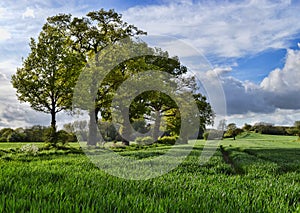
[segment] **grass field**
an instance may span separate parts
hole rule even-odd
[[[228,139],[222,141],[221,146],[207,164],[200,166],[198,160],[205,141],[199,141],[185,161],[178,167],[167,174],[157,178],[140,181],[125,180],[106,174],[89,161],[87,157],[77,149],[41,151],[36,156],[15,152],[22,144],[16,144],[0,143],[0,154],[0,212],[300,212],[300,142],[296,142],[296,137],[261,135],[252,133],[239,136],[235,141]],[[143,158],[153,157],[151,153],[163,153],[169,150],[162,146],[157,147],[153,146],[146,149],[138,149],[130,148],[117,150],[119,154],[135,158]],[[72,147],[78,147],[76,143]]]

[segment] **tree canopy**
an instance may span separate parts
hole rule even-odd
[[[49,138],[50,142],[55,142],[56,122],[56,114],[64,110],[70,110],[72,105],[72,100],[73,90],[80,73],[84,65],[84,60],[83,55],[72,50],[69,45],[70,43],[70,38],[62,34],[58,28],[45,24],[39,35],[38,40],[31,38],[30,47],[31,51],[28,57],[23,62],[23,66],[17,69],[17,72],[12,77],[11,81],[13,86],[17,91],[17,97],[22,102],[28,102],[34,110],[51,114],[51,125],[53,132]]]
[[[64,34],[71,38],[71,47],[75,50],[85,55],[86,59],[94,60],[96,64],[98,63],[102,50],[111,45],[125,38],[137,35],[147,34],[146,33],[134,26],[127,23],[122,20],[122,15],[117,13],[113,9],[107,10],[101,9],[98,11],[89,12],[85,17],[80,18],[74,17],[70,14],[60,14],[47,19],[50,25],[59,26],[63,34]],[[96,145],[97,141],[97,119],[98,109],[97,106],[90,108],[89,115],[90,119],[89,124],[89,130],[88,145]],[[89,93],[94,95],[97,91],[97,78],[92,76],[92,81],[89,88]],[[92,75],[97,73],[91,73]]]

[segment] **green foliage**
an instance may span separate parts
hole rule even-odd
[[[70,37],[70,47],[75,50],[83,54],[86,59],[90,59],[97,66],[99,65],[99,61],[103,50],[107,47],[118,42],[123,39],[133,36],[147,34],[133,25],[130,25],[122,20],[122,15],[117,13],[113,9],[107,10],[101,9],[98,11],[89,12],[84,18],[72,17],[71,15],[61,14],[51,17],[47,19],[50,26],[59,26],[61,33]],[[99,110],[99,106],[94,102],[90,104],[95,106],[84,110],[89,110],[90,122],[89,121],[88,142],[89,145],[96,145],[97,141],[97,122]],[[95,77],[96,73],[92,72],[90,77],[92,78],[92,83],[88,84],[89,88],[84,89],[86,92],[93,95],[97,93],[97,81]],[[106,101],[102,96],[98,94],[97,100],[102,100]],[[84,96],[82,102],[85,103]]]
[[[238,128],[237,128],[236,124],[232,123],[230,123],[229,125],[228,123],[227,130],[224,135],[224,137],[233,137],[234,141],[236,137],[236,136],[241,133],[243,132],[243,130]]]
[[[70,43],[70,38],[64,35],[57,26],[50,26],[49,24],[45,24],[42,31],[40,33],[37,41],[31,38],[30,47],[31,51],[28,57],[23,62],[22,68],[18,68],[16,74],[13,75],[11,81],[13,86],[17,91],[17,97],[22,102],[28,102],[34,110],[51,114],[51,126],[52,130],[51,137],[48,138],[51,143],[56,143],[56,113],[65,110],[71,110],[73,91],[82,68],[83,68],[85,59],[83,55],[72,50],[69,45]]]
[[[101,135],[105,142],[106,141],[116,141],[117,139],[118,133],[115,127],[112,122],[106,121],[101,121],[97,122],[99,123],[99,130]]]
[[[9,137],[11,136],[14,131],[13,129],[9,128],[4,128],[0,130],[0,142],[7,142],[9,141]]]
[[[62,143],[60,144],[65,145],[70,142],[77,142],[77,138],[76,137],[73,133],[69,133],[63,130],[59,130],[57,133],[57,139],[58,143]]]
[[[256,123],[255,125],[251,127],[251,131],[253,131],[257,133],[265,134],[276,135],[293,135],[293,133],[289,127],[278,126],[274,126],[273,124],[261,122],[260,123]]]
[[[12,76],[12,84],[17,90],[17,96],[20,101],[30,103],[31,107],[36,110],[47,113],[51,113],[51,111],[58,112],[64,110],[71,109],[72,93],[81,69],[84,65],[82,55],[74,52],[68,46],[68,39],[61,34],[58,29],[45,24],[38,38],[37,43],[32,37],[30,45],[31,52],[23,63],[23,67],[18,69],[16,74]]]
[[[20,142],[27,141],[27,136],[23,128],[19,128],[15,130],[13,130],[13,131],[9,136],[8,134],[7,141],[10,142]]]
[[[157,140],[158,143],[168,145],[174,145],[178,139],[178,136],[164,136],[160,138]],[[179,138],[179,142],[180,144],[180,140]]]
[[[51,131],[51,127],[46,127],[38,125],[28,128],[24,129],[22,128],[12,129],[8,128],[0,130],[0,137],[1,141],[0,142],[49,142],[49,138],[54,133]],[[64,144],[70,142],[77,142],[77,138],[75,134],[73,133],[69,133],[63,130],[61,130],[56,133],[55,132],[55,136],[60,143]]]
[[[147,137],[138,137],[135,139],[135,143],[138,145],[150,145],[154,143],[154,139],[150,136],[145,136]]]
[[[189,104],[190,103],[186,103],[185,102],[187,111],[186,109],[183,113],[179,111],[177,106],[176,105],[171,108],[172,107],[166,108],[169,109],[165,112],[166,130],[168,131],[173,135],[179,135],[182,121],[181,122],[182,117],[191,117],[189,116],[197,117],[199,120],[200,125],[198,129],[196,127],[195,132],[189,132],[189,135],[181,136],[183,140],[187,142],[187,140],[193,138],[197,138],[198,136],[196,133],[196,131],[200,132],[204,132],[205,126],[213,123],[214,113],[212,109],[210,104],[207,101],[206,97],[199,93],[197,93],[197,89],[196,85],[195,78],[183,78],[181,83],[185,84],[185,89],[189,88],[192,92],[193,97],[198,108],[198,112],[195,114],[191,115],[190,110],[188,110]],[[184,90],[180,89],[177,90],[183,92],[184,92]],[[182,86],[183,85],[179,84],[179,88],[182,87]]]
[[[210,133],[208,132],[204,132],[203,136],[204,140],[208,140],[208,138]]]
[[[249,124],[245,123],[242,129],[244,129],[242,130],[248,132],[251,131],[252,127],[250,124]]]
[[[300,121],[295,121],[294,126],[294,130],[295,128],[296,133],[300,139]]]

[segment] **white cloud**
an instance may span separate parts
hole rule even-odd
[[[0,27],[0,41],[4,41],[10,39],[11,38],[11,34],[8,30],[4,29],[1,29]]]
[[[271,48],[286,48],[289,40],[300,30],[299,19],[300,19],[299,6],[291,5],[291,1],[278,1],[274,3],[270,1],[246,1],[230,3],[226,1],[203,1],[196,3],[190,0],[163,0],[168,5],[155,6],[135,7],[123,12],[123,16],[129,23],[147,31],[150,35],[161,34],[180,38],[185,42],[200,51],[187,50],[169,40],[160,41],[157,45],[172,50],[172,54],[184,57],[186,61],[191,60],[194,64],[189,66],[193,70],[207,71],[208,66],[201,67],[202,63],[189,57],[199,54],[199,51],[217,57],[240,57],[259,52]],[[20,1],[6,1],[7,4],[0,3],[0,41],[11,39],[13,43],[6,43],[0,46],[5,47],[13,53],[15,57],[5,57],[0,60],[0,76],[0,114],[1,122],[11,126],[27,125],[37,123],[48,125],[49,121],[48,115],[37,113],[24,105],[19,105],[14,92],[9,82],[9,77],[21,63],[21,57],[17,58],[16,54],[27,57],[29,37],[36,37],[47,17],[59,13],[71,13],[75,15],[83,15],[81,8],[72,1],[67,4],[63,4],[58,1],[28,1],[22,0]],[[294,113],[300,114],[297,100],[300,84],[295,83],[299,77],[297,69],[300,54],[296,51],[289,51],[285,68],[274,71],[259,85],[229,77],[233,65],[216,67],[211,73],[207,73],[202,77],[212,84],[208,88],[213,90],[217,81],[213,79],[216,73],[220,75],[227,102],[227,110],[230,118],[240,120],[245,119],[254,122],[263,120],[278,124],[292,122]],[[69,120],[63,116],[58,119]],[[223,96],[219,92],[216,96]]]
[[[7,80],[8,79],[6,75],[0,72],[0,81]]]
[[[248,81],[241,81],[233,77],[226,75],[230,70],[230,68],[216,68],[206,72],[202,80],[212,84],[210,92],[214,92],[213,87],[219,81],[221,82],[224,92],[226,103],[228,118],[231,122],[236,122],[240,125],[246,122],[254,124],[260,121],[263,121],[280,125],[292,125],[295,120],[300,120],[300,102],[299,98],[300,90],[300,86],[299,82],[300,76],[300,50],[288,50],[284,67],[281,69],[276,69],[269,74],[259,85]],[[220,75],[218,81],[216,74]]]
[[[218,66],[208,71],[208,66],[201,67],[204,63],[200,62],[196,56],[201,52],[214,58],[227,60],[232,57],[237,58],[255,54],[269,49],[288,48],[289,42],[300,30],[299,20],[300,15],[297,11],[300,7],[288,1],[276,1],[276,3],[269,1],[245,1],[237,3],[215,2],[184,3],[184,1],[167,1],[169,5],[137,7],[131,8],[123,13],[126,20],[145,30],[151,35],[165,35],[177,37],[197,50],[193,51],[187,50],[178,45],[171,39],[167,43],[165,39],[157,40],[157,45],[172,52],[172,54],[182,56],[181,60],[194,72],[198,74],[199,79],[206,82],[206,89],[212,90],[221,82],[224,91],[229,117],[248,120],[252,122],[262,121],[285,125],[294,121],[293,114],[300,109],[300,102],[297,98],[300,91],[300,84],[297,82],[300,76],[300,55],[297,51],[289,50],[286,59],[285,68],[274,70],[260,85],[247,81],[241,81],[230,76],[232,69],[236,64]],[[216,79],[216,75],[221,75],[220,80]],[[219,92],[215,97],[223,95]]]
[[[300,110],[291,110],[281,109],[277,109],[272,113],[256,113],[250,112],[242,115],[240,114],[231,115],[226,117],[227,123],[235,123],[240,127],[241,127],[246,123],[253,125],[256,123],[263,122],[271,123],[271,124],[283,126],[291,126],[296,120],[300,120]]]
[[[19,63],[16,59],[12,58],[10,58],[3,61],[0,61],[0,73],[2,73],[6,75],[6,76],[10,76],[11,74],[16,72],[17,67],[21,65],[21,59]]]
[[[267,77],[262,81],[261,86],[264,90],[281,94],[286,94],[293,91],[300,91],[300,86],[299,82],[300,76],[300,51],[298,50],[289,50],[287,51],[286,62],[283,68],[284,69],[276,69],[270,73],[268,77]]]
[[[300,86],[299,82],[300,76],[300,50],[288,50],[286,58],[286,62],[283,69],[276,69],[270,73],[268,77],[263,80],[260,85],[263,90],[266,94],[266,100],[275,106],[280,108],[291,109],[300,109],[300,101],[298,97],[300,92]]]
[[[223,57],[239,57],[258,52],[271,48],[286,48],[288,44],[287,40],[300,31],[298,7],[294,5],[290,5],[289,1],[282,1],[275,3],[268,1],[246,1],[230,3],[226,2],[206,2],[206,1],[190,4],[185,4],[171,3],[167,4],[169,5],[137,7],[131,8],[123,13],[126,20],[147,31],[150,35],[155,34],[161,34],[180,37],[185,41],[207,54],[217,55]]]
[[[25,12],[22,14],[22,18],[24,19],[25,18],[35,18],[34,11],[34,10],[28,7],[27,7]]]

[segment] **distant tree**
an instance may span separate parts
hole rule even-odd
[[[4,128],[0,130],[0,142],[6,142],[10,141],[8,139],[14,131],[13,129],[9,128]]]
[[[252,126],[252,125],[245,123],[242,129],[247,132],[249,132],[251,130]]]
[[[255,124],[254,125],[252,128],[256,133],[267,134],[269,133],[267,132],[271,132],[269,130],[275,125],[273,124],[264,122],[260,122]]]
[[[300,138],[300,121],[295,121],[294,126],[295,131],[299,138]]]
[[[294,126],[294,128],[297,130],[297,134],[300,138],[300,121],[295,121]]]
[[[88,122],[86,121],[74,121],[76,122],[65,124],[63,126],[63,130],[64,130],[70,134],[76,136],[77,140],[80,141],[87,141],[88,133]]]
[[[17,73],[11,77],[13,86],[17,91],[17,97],[22,102],[28,102],[34,110],[51,114],[51,133],[49,138],[49,142],[56,144],[56,114],[61,111],[71,109],[73,90],[80,73],[84,65],[84,60],[83,55],[75,52],[69,47],[70,38],[63,35],[57,26],[55,27],[45,24],[41,32],[40,33],[37,41],[31,38],[30,46],[31,52],[23,63],[23,67],[17,69]]]
[[[235,123],[231,123],[227,125],[227,127],[226,136],[231,137],[233,137],[234,141],[236,138],[234,137],[236,137],[238,133],[238,129]]]
[[[35,125],[29,128],[24,129],[24,133],[26,137],[26,141],[29,142],[43,142],[47,141],[48,138],[51,133],[51,127],[47,127],[39,125]]]
[[[144,134],[148,132],[149,130],[150,124],[146,124],[148,123],[144,120],[146,119],[133,119],[133,120],[132,124],[131,124],[134,130],[140,133]]]
[[[99,130],[101,135],[105,142],[106,141],[115,141],[118,135],[118,132],[112,122],[108,121],[107,121],[102,120],[98,122]]]
[[[28,139],[23,128],[18,128],[16,129],[8,136],[7,141],[12,142],[26,142],[27,138]]]

